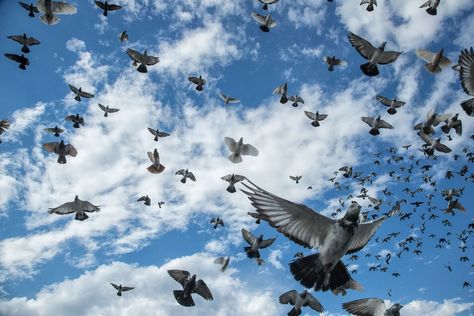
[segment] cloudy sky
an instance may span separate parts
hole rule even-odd
[[[341,303],[371,296],[404,304],[401,315],[474,315],[474,290],[463,283],[474,283],[472,261],[462,262],[461,257],[472,259],[473,239],[466,227],[473,221],[474,194],[471,171],[459,172],[472,165],[467,156],[473,145],[474,124],[458,104],[469,97],[462,90],[457,72],[449,67],[437,75],[428,74],[414,49],[441,50],[456,64],[461,50],[474,44],[474,3],[470,0],[442,0],[436,17],[419,8],[423,0],[381,0],[371,14],[356,0],[281,0],[268,8],[277,25],[268,33],[262,33],[250,13],[265,14],[258,1],[186,0],[116,0],[125,8],[105,18],[91,0],[71,1],[79,10],[51,27],[28,15],[15,1],[0,1],[0,34],[2,53],[20,53],[20,45],[5,37],[25,33],[42,41],[40,45],[31,47],[30,65],[25,72],[7,58],[0,59],[0,117],[11,120],[11,128],[1,136],[0,157],[0,315],[285,315],[291,307],[278,304],[278,296],[291,289],[304,290],[293,278],[288,266],[297,251],[311,254],[264,223],[257,225],[247,212],[255,210],[242,192],[230,194],[220,177],[232,173],[241,174],[278,196],[307,205],[329,216],[356,199],[370,215],[377,214],[359,194],[363,186],[371,196],[385,200],[380,212],[386,212],[394,201],[403,200],[401,216],[389,219],[356,258],[343,257],[354,278],[365,287],[363,292],[348,292],[344,298],[325,291],[314,293],[329,315],[345,315]],[[437,128],[437,134],[454,152],[429,160],[418,150],[423,144],[411,127],[432,112],[457,114],[463,122],[463,136],[451,132],[452,141]],[[365,77],[358,66],[365,62],[346,40],[349,30],[378,45],[387,40],[387,49],[404,52],[394,64],[381,66],[379,77]],[[197,296],[195,308],[181,307],[171,293],[181,286],[167,275],[167,269],[186,269],[206,282],[215,298],[211,303]],[[48,215],[48,209],[73,200],[76,195],[102,208],[81,223],[70,216]],[[41,144],[58,140],[43,129],[56,126],[66,129],[60,137],[77,148],[79,154],[64,165],[56,164],[56,156],[43,150]],[[261,251],[265,263],[260,266],[245,256],[242,227],[266,238],[278,237],[272,246]],[[225,136],[252,144],[260,151],[257,157],[246,156],[239,165],[229,162]],[[468,211],[451,215],[441,212],[447,205],[439,191],[465,187],[461,202]],[[161,58],[146,74],[138,73],[125,52],[127,47]],[[359,117],[379,115],[395,127],[374,138]],[[281,103],[272,90],[287,81],[289,95],[299,95],[306,101],[297,108]],[[377,94],[407,102],[393,117],[374,99]],[[347,164],[373,181],[364,185],[333,172]],[[147,152],[157,148],[166,171],[158,175],[149,173]],[[348,64],[328,73],[323,57],[336,55]],[[182,184],[174,173],[181,168],[192,170],[198,181]],[[96,97],[76,102],[67,84],[82,88]],[[303,111],[329,114],[319,127],[313,128]],[[63,117],[77,113],[84,116],[85,126],[75,130]],[[222,274],[213,260],[220,256],[231,256],[230,268]],[[201,75],[208,81],[200,93],[186,78]],[[137,287],[118,298],[110,282]],[[172,135],[155,142],[146,127],[167,131]],[[217,215],[225,220],[225,227],[214,230],[208,221]],[[121,109],[105,119],[98,103]],[[224,105],[217,92],[242,100],[236,104]],[[142,194],[151,197],[151,207],[135,202]],[[126,29],[130,40],[121,44],[117,36]],[[289,179],[289,175],[304,175],[299,185]],[[419,167],[429,164],[434,167],[424,174]],[[455,177],[445,180],[445,171],[452,170]],[[392,256],[389,266],[384,263],[387,253]],[[398,233],[386,242],[381,242],[391,233]],[[425,202],[416,209],[411,202]],[[385,197],[384,188],[394,193]],[[404,157],[397,164],[393,157]],[[368,271],[379,264],[379,271]],[[407,151],[400,146],[412,144]],[[166,203],[159,209],[158,200]]]

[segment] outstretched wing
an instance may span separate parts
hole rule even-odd
[[[261,249],[268,247],[273,244],[273,243],[276,239],[277,238],[273,238],[265,240],[264,240],[260,243],[260,247],[258,248],[263,248]]]
[[[379,95],[377,95],[375,99],[386,106],[390,106],[391,104],[391,100],[383,96]]]
[[[141,60],[143,55],[142,55],[138,52],[130,48],[126,51],[130,58],[137,62],[141,62],[139,61]]]
[[[200,280],[197,281],[197,284],[193,292],[199,295],[205,299],[210,301],[213,300],[213,297],[211,292],[204,281],[200,279]]]
[[[279,298],[279,302],[282,304],[289,304],[294,305],[299,294],[296,290],[291,290],[282,294]]]
[[[100,208],[87,201],[83,201],[79,200],[78,203],[78,208],[83,211],[88,212],[99,212],[100,210]]]
[[[253,236],[253,234],[243,228],[242,227],[241,233],[242,231],[242,235],[246,242],[250,245],[252,245],[256,240],[255,236]]]
[[[462,86],[465,92],[469,95],[474,96],[474,50],[471,46],[470,50],[464,49],[459,57],[458,63],[460,66],[460,78]]]
[[[245,155],[258,156],[259,152],[257,148],[256,148],[252,145],[248,144],[244,144],[242,147],[241,152],[242,155]]]
[[[59,143],[57,142],[49,142],[51,143],[46,143],[42,145],[43,149],[49,152],[58,154],[59,152]]]
[[[159,62],[159,57],[151,56],[147,56],[146,63],[148,65],[153,65]]]
[[[368,298],[364,299],[356,300],[344,303],[342,305],[344,309],[352,314],[359,316],[376,315],[384,315],[386,310],[385,304],[383,300],[378,298]]]
[[[388,64],[393,62],[397,60],[398,58],[402,53],[403,52],[389,51],[383,51],[379,61],[377,62],[380,64]]]
[[[310,293],[306,293],[306,299],[304,305],[305,306],[309,306],[314,310],[319,312],[322,313],[324,312],[324,309],[320,302],[311,294]]]
[[[348,38],[352,46],[358,51],[360,55],[366,59],[370,60],[373,55],[375,51],[375,47],[369,42],[361,37],[349,31]]]
[[[308,111],[304,111],[305,115],[312,120],[316,120],[316,114],[312,112]]]
[[[361,117],[361,120],[370,126],[373,127],[373,118],[371,117]]]
[[[253,19],[259,23],[260,24],[265,24],[265,16],[261,15],[257,13],[252,13],[251,15]]]
[[[51,9],[52,13],[57,14],[65,14],[69,15],[78,13],[77,12],[77,8],[76,7],[65,2],[56,1],[52,1],[51,4]]]
[[[167,270],[168,274],[176,281],[182,285],[183,287],[186,285],[186,281],[187,281],[190,275],[188,271],[182,270]]]
[[[70,144],[66,144],[68,145],[65,145],[65,155],[69,155],[73,157],[76,157],[78,152],[77,151],[75,147]]]
[[[55,208],[50,208],[48,212],[49,214],[53,214],[53,213],[61,215],[74,213],[79,210],[74,206],[76,206],[74,202],[67,202]]]
[[[237,142],[233,139],[229,137],[225,137],[224,140],[224,141],[228,148],[231,152],[235,152],[237,148]]]

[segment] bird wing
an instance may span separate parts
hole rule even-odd
[[[306,293],[306,298],[305,302],[303,306],[307,306],[309,305],[312,309],[321,313],[324,312],[324,309],[320,302],[311,294],[310,293]]]
[[[239,103],[240,101],[241,100],[232,97],[228,97],[228,103]]]
[[[55,1],[51,1],[51,9],[52,13],[57,14],[69,14],[67,15],[75,14],[77,13],[77,9],[76,7],[65,2]]]
[[[197,282],[196,286],[193,291],[195,293],[201,296],[206,300],[213,300],[213,298],[212,294],[210,290],[207,286],[205,282],[203,280],[199,279]]]
[[[158,63],[159,61],[159,57],[151,56],[147,56],[146,63],[148,65],[153,65]]]
[[[77,94],[78,93],[78,89],[74,86],[70,84],[67,85],[70,87],[71,91]]]
[[[225,261],[225,257],[220,257],[216,258],[213,262],[216,264],[222,264],[220,265],[224,264]]]
[[[149,127],[148,128],[148,129],[152,135],[156,135],[157,131]]]
[[[189,76],[191,77],[188,77],[188,80],[193,83],[197,85],[200,83],[198,78],[193,76]]]
[[[249,144],[245,144],[242,146],[241,153],[243,155],[245,155],[258,156],[259,152],[255,147]]]
[[[234,175],[234,179],[236,183],[242,181],[246,179],[246,177],[241,175],[236,175],[238,174]]]
[[[29,37],[27,40],[27,44],[31,46],[35,45],[39,45],[40,43],[40,41],[32,37]]]
[[[80,91],[79,95],[80,93],[80,97],[81,96],[85,98],[90,98],[94,97],[94,95],[84,91]]]
[[[252,13],[251,15],[254,20],[261,24],[265,24],[265,16],[261,15],[257,13]]]
[[[441,152],[446,153],[450,153],[452,150],[447,146],[443,144],[439,143],[432,147],[435,149]]]
[[[66,144],[68,145],[65,145],[65,155],[69,155],[73,157],[76,157],[78,152],[77,151],[75,147],[70,144]]]
[[[295,290],[291,290],[282,294],[279,298],[279,302],[282,304],[289,304],[294,305],[296,301],[297,297],[299,297],[299,293]]]
[[[175,174],[176,175],[184,175],[185,174],[185,170],[183,169],[178,170]]]
[[[187,281],[190,275],[188,271],[182,270],[169,270],[167,271],[172,278],[179,283],[184,287],[186,285],[186,281]]]
[[[462,86],[465,92],[469,95],[474,96],[474,50],[471,46],[470,50],[466,49],[462,51],[460,56],[458,62],[460,66],[460,78]]]
[[[440,123],[450,119],[452,115],[453,114],[445,114],[441,115],[436,115],[436,116],[432,124],[435,126],[436,126]]]
[[[237,148],[237,143],[234,139],[229,137],[225,137],[224,140],[224,141],[228,148],[231,152],[235,152]]]
[[[78,205],[79,203],[79,209],[86,212],[99,212],[100,210],[100,208],[87,201],[83,201],[79,200]]]
[[[109,108],[108,112],[110,113],[114,113],[119,111],[121,109],[113,108]]]
[[[22,36],[16,35],[10,35],[12,36],[8,36],[8,38],[17,42],[21,44],[24,44],[24,40]]]
[[[286,94],[287,92],[287,87],[286,83],[284,84],[279,86],[275,88],[273,92],[271,93],[274,94]]]
[[[108,6],[108,10],[111,11],[119,10],[122,9],[122,6],[113,4],[109,4]]]
[[[273,227],[290,239],[299,244],[309,248],[316,248],[321,246],[335,221],[320,214],[305,205],[297,204],[281,198],[270,193],[257,186],[249,180],[248,180],[251,185],[243,184],[249,191],[242,190],[248,197],[259,214],[262,215],[262,219],[268,222]]]
[[[151,162],[154,163],[155,160],[152,152],[147,152],[147,154]]]
[[[229,182],[231,179],[232,175],[231,174],[221,177],[222,180]]]
[[[51,209],[47,212],[50,214],[52,214],[53,213],[62,215],[74,213],[79,210],[75,208],[75,203],[73,202],[67,202],[55,208],[49,208]]]
[[[256,237],[250,232],[242,228],[241,232],[243,237],[248,244],[251,245],[256,241]]]
[[[434,144],[433,143],[433,141],[430,136],[421,131],[416,134],[427,144],[430,145]]]
[[[42,145],[43,149],[49,152],[55,153],[58,154],[59,152],[59,143],[57,142],[49,142],[51,143],[46,143]]]
[[[95,4],[100,8],[103,10],[105,9],[105,4],[103,2],[99,1],[95,1]]]
[[[403,52],[389,51],[386,51],[382,52],[380,59],[378,62],[380,64],[388,64],[393,62],[397,60],[397,59],[402,53]]]
[[[312,120],[316,120],[316,114],[312,112],[308,111],[304,111],[305,115]]]
[[[380,120],[379,123],[379,128],[393,129],[394,127],[390,124],[383,120]]]
[[[157,132],[157,136],[161,137],[165,137],[170,136],[170,134],[165,132]]]
[[[218,92],[219,97],[223,100],[226,101],[227,98],[228,97],[221,92]]]
[[[373,127],[373,118],[369,117],[361,117],[361,120],[370,126]]]
[[[104,113],[106,111],[106,107],[103,105],[99,103],[98,105],[102,111],[103,109]]]
[[[275,238],[270,238],[272,239],[263,240],[260,244],[259,248],[263,249],[264,248],[268,247],[273,244],[273,242],[277,239]]]
[[[386,308],[385,304],[383,300],[378,298],[368,298],[364,299],[356,300],[341,304],[344,309],[352,314],[360,316],[373,316],[384,315]]]
[[[126,51],[130,58],[137,62],[141,62],[140,61],[143,56],[138,52],[130,48]]]
[[[319,114],[317,118],[318,121],[321,121],[327,118],[328,115],[326,114]]]
[[[119,290],[119,286],[113,283],[109,283],[117,290]]]
[[[391,100],[383,96],[379,95],[377,95],[375,99],[386,106],[390,106],[391,104]]]
[[[193,173],[192,172],[188,172],[187,175],[187,177],[193,181],[196,181],[196,179]]]
[[[432,63],[436,55],[435,53],[426,50],[420,49],[416,49],[416,55],[420,58],[429,63]]]
[[[22,63],[23,62],[23,58],[22,60],[21,56],[14,54],[5,53],[4,55],[8,58],[19,63]]]
[[[373,55],[375,51],[375,47],[369,42],[361,37],[349,31],[348,38],[352,46],[358,51],[360,55],[366,59],[370,60]]]
[[[138,200],[137,198],[137,202],[144,201],[148,200],[147,199],[147,197],[145,196],[140,197]]]
[[[136,287],[127,287],[123,286],[122,288],[122,292],[132,290]]]

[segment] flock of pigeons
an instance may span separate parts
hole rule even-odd
[[[347,290],[363,290],[362,285],[351,277],[357,270],[350,271],[341,259],[346,255],[351,255],[350,260],[359,260],[357,253],[367,245],[384,221],[396,216],[402,221],[408,220],[424,202],[429,206],[428,211],[421,213],[418,229],[424,235],[426,221],[436,219],[440,216],[433,212],[438,208],[432,204],[433,194],[426,195],[427,200],[410,202],[406,199],[388,202],[369,196],[365,184],[372,184],[377,172],[366,175],[353,171],[352,166],[342,166],[330,180],[337,190],[350,190],[351,186],[335,180],[338,174],[348,181],[354,181],[362,187],[359,195],[355,197],[351,194],[339,201],[341,207],[329,217],[316,212],[307,206],[289,201],[268,192],[241,175],[231,174],[221,177],[228,183],[227,192],[236,193],[235,185],[240,182],[245,187],[242,191],[249,199],[256,212],[248,212],[259,225],[262,220],[295,243],[309,249],[318,249],[320,251],[306,256],[299,251],[290,265],[291,274],[306,288],[312,288],[316,291],[331,291],[336,295],[345,295]],[[425,121],[413,126],[424,143],[420,150],[426,155],[426,159],[437,159],[435,152],[448,153],[452,150],[442,142],[440,137],[435,137],[435,127],[442,123],[441,130],[451,141],[451,128],[458,135],[462,135],[462,124],[457,115],[429,112]],[[348,35],[349,42],[367,62],[359,67],[366,76],[379,76],[378,66],[395,62],[402,52],[385,50],[386,42],[376,47],[367,40],[351,32]],[[168,270],[169,275],[181,285],[183,289],[173,291],[176,301],[183,306],[195,306],[192,294],[198,294],[206,300],[213,300],[212,293],[204,281],[184,270]],[[396,148],[390,148],[386,165],[399,165],[399,169],[388,172],[395,182],[408,183],[416,168],[422,172],[422,183],[435,187],[437,182],[427,172],[433,167],[429,164],[419,167],[421,160],[412,155],[408,157],[408,165],[401,165],[406,157],[399,155]],[[19,2],[31,18],[40,13],[41,22],[50,25],[58,24],[60,14],[76,14],[77,8],[67,3],[48,0],[39,0],[36,5]],[[403,305],[395,304],[388,309],[381,298],[367,298],[344,303],[341,307],[355,315],[397,316]],[[316,298],[306,290],[300,293],[291,290],[279,296],[280,303],[294,305],[288,315],[300,315],[302,308],[307,306],[316,311],[323,312],[324,308]],[[467,95],[474,96],[474,49],[470,48],[461,51],[455,70],[459,72],[462,86]],[[88,219],[87,213],[100,211],[100,207],[81,199],[76,195],[74,200],[49,210],[50,214],[75,214],[75,219],[81,221]],[[242,227],[242,236],[248,246],[244,247],[245,253],[260,265],[264,263],[259,251],[272,245],[276,238],[264,239],[262,235],[256,236]],[[242,163],[244,155],[258,156],[259,152],[253,145],[225,136],[224,142],[230,152],[228,159],[233,163]],[[436,53],[420,49],[415,53],[426,62],[425,69],[435,75],[453,63],[443,55],[443,49]],[[22,45],[21,55],[5,53],[6,57],[20,64],[19,68],[25,70],[30,61],[23,55],[31,52],[29,47],[40,44],[39,40],[25,34],[7,36]],[[57,163],[67,164],[66,156],[75,157],[78,152],[74,146],[61,141],[43,144],[44,150],[58,155]],[[455,215],[455,210],[466,211],[459,200],[464,188],[450,188],[442,191],[435,188],[448,203],[443,213]],[[127,52],[138,72],[147,73],[147,66],[158,64],[159,58],[127,48]],[[276,88],[272,93],[280,95],[280,102],[285,105],[289,100],[294,108],[305,102],[299,95],[288,96],[288,84],[284,83]],[[381,129],[394,129],[392,125],[379,117],[361,117],[370,128],[369,133],[374,136],[379,135]],[[412,244],[416,245],[412,253],[421,254],[422,240],[411,235],[399,243],[401,250],[396,257],[412,250]],[[394,115],[406,102],[377,95],[376,100],[386,107],[388,115]],[[147,170],[153,174],[160,174],[165,170],[156,147],[153,152],[147,152],[151,163]],[[252,17],[258,22],[262,31],[267,32],[278,24],[270,16],[251,13]],[[362,212],[362,207],[353,198],[370,200],[369,208],[378,213],[383,204],[391,205],[391,209],[383,215],[372,214],[369,221],[369,212]],[[369,267],[369,271],[387,271],[392,254],[374,256],[383,263]],[[448,170],[444,178],[451,179],[457,173],[468,181],[474,181],[474,174],[468,175],[469,167],[465,164],[459,172]],[[467,238],[474,233],[474,223],[456,235],[462,243],[461,251],[465,253]],[[110,11],[121,10],[121,6],[99,1],[94,1],[106,17]],[[84,98],[94,98],[93,94],[68,84],[78,103]],[[329,115],[304,111],[314,128]],[[429,0],[421,6],[431,15],[436,15],[440,0]],[[79,114],[65,116],[75,129],[85,125],[84,118]],[[346,62],[333,56],[324,58],[330,72]],[[200,76],[191,76],[187,79],[194,85],[197,91],[202,91],[207,81]],[[187,169],[180,169],[175,174],[180,176],[183,184],[188,180],[196,181],[196,176]],[[468,116],[474,116],[474,97],[460,104]],[[156,142],[171,135],[167,132],[147,127]],[[223,273],[229,265],[230,257],[220,257],[215,260]],[[98,103],[105,117],[120,110]],[[241,102],[219,91],[218,96],[227,104]],[[135,288],[111,283],[119,295]],[[414,191],[407,187],[404,191],[411,199],[424,191],[421,187]],[[437,249],[449,244],[451,232],[439,239]],[[57,126],[44,129],[58,138],[64,130]],[[371,12],[377,4],[377,0],[362,0],[360,4],[367,4],[367,11]],[[5,119],[0,121],[0,136],[10,127],[10,122]],[[380,166],[384,160],[384,153],[377,153],[372,165]],[[223,219],[218,217],[210,221],[214,229],[224,225]],[[381,240],[383,244],[399,236],[401,232],[393,232]],[[263,4],[263,11],[279,0],[257,0]],[[147,194],[136,201],[151,206],[151,198]],[[470,163],[474,161],[474,154],[466,148],[463,152]],[[414,205],[412,212],[402,212],[401,204]],[[121,42],[128,40],[128,35],[125,30],[119,37]],[[297,185],[303,177],[299,176],[289,176]],[[383,192],[387,199],[393,194],[387,187]],[[339,217],[347,201],[351,201],[344,215]],[[451,227],[449,220],[445,218],[442,222],[445,227]],[[470,259],[463,254],[459,260],[466,263]],[[400,272],[392,272],[393,277],[400,277]],[[469,282],[465,281],[462,287],[470,287]],[[459,160],[462,156],[455,154],[455,160]],[[403,148],[407,150],[412,145],[407,145]],[[160,208],[165,202],[159,201]]]

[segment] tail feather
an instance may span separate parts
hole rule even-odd
[[[75,100],[77,101],[81,101],[81,99],[80,95],[76,95]]]
[[[322,283],[325,275],[324,268],[319,259],[320,253],[297,259],[290,263],[290,269],[295,279],[301,283],[304,286],[308,288],[315,287],[315,289],[315,290],[319,290],[321,288],[317,285]],[[319,289],[316,289],[318,286]]]
[[[426,65],[425,63],[425,68],[431,73],[440,73],[442,69],[441,68],[439,65],[436,65],[432,63],[427,63]]]
[[[234,154],[232,154],[228,156],[228,158],[231,162],[236,163],[241,163],[243,161],[242,158],[240,154],[236,155]]]
[[[137,69],[137,71],[143,73],[147,73],[147,69],[146,65],[142,64],[140,64],[140,65]]]
[[[373,128],[368,132],[372,135],[375,136],[380,134],[380,131],[377,129]]]
[[[314,121],[310,124],[315,127],[321,126],[320,125],[320,123],[318,121]]]
[[[260,27],[261,31],[265,32],[269,32],[270,31],[269,27],[268,27],[264,25],[260,25]]]
[[[435,8],[429,8],[425,10],[427,11],[426,12],[429,14],[435,16],[433,15],[437,15],[437,9]]]
[[[235,185],[229,185],[226,190],[230,193],[235,193],[236,191],[235,187],[233,186]]]
[[[288,99],[286,95],[282,95],[280,99],[280,103],[284,104],[288,102]]]
[[[200,85],[197,85],[196,88],[197,91],[202,91],[203,89],[204,88]]]
[[[341,293],[345,294],[345,289],[351,289],[360,291],[364,289],[358,282],[352,279],[349,272],[346,267],[342,262],[343,261],[338,261],[338,262],[333,269],[330,276],[329,282],[329,286],[332,291],[336,294]]]
[[[441,127],[442,132],[443,132],[447,134],[450,132],[451,128],[449,125],[445,125]]]
[[[41,16],[40,17],[41,21],[46,24],[50,25],[54,25],[58,23],[59,23],[60,18],[55,15],[45,14]]]
[[[158,174],[164,171],[165,168],[161,163],[158,168],[154,167],[156,166],[152,164],[153,165],[150,165],[147,169],[150,173],[157,174]]]
[[[29,47],[27,45],[23,45],[22,49],[20,50],[24,53],[29,53],[30,51]]]
[[[191,295],[185,296],[183,290],[174,290],[173,293],[175,297],[175,298],[180,305],[190,307],[190,306],[194,306],[195,304]]]
[[[75,216],[75,220],[83,221],[87,219],[88,218],[90,217],[84,212],[76,212]]]
[[[298,316],[302,313],[301,309],[292,308],[288,314],[286,315],[291,316]]]
[[[244,247],[244,249],[247,254],[248,258],[260,258],[260,255],[258,250],[256,251],[252,251],[251,247]]]
[[[26,65],[22,63],[22,64],[19,65],[19,68],[23,70],[26,70]]]
[[[28,16],[33,17],[34,17],[34,14],[31,10],[28,15]]]
[[[367,6],[367,11],[372,12],[374,9],[374,7],[372,3]]]
[[[368,76],[375,76],[379,75],[379,71],[377,65],[373,64],[370,63],[362,64],[360,67],[363,73]]]
[[[390,108],[386,111],[391,115],[393,115],[397,113],[397,110],[394,108]]]
[[[474,116],[474,98],[469,99],[461,103],[461,106],[467,115],[472,116]]]
[[[334,65],[331,65],[327,68],[329,69],[327,70],[332,72],[334,69]]]
[[[181,183],[185,184],[186,182],[186,177],[184,177],[181,179]]]
[[[122,296],[122,294],[120,290],[117,292],[117,296]]]
[[[57,161],[59,164],[66,164],[67,161],[65,156],[63,155],[59,155]]]

